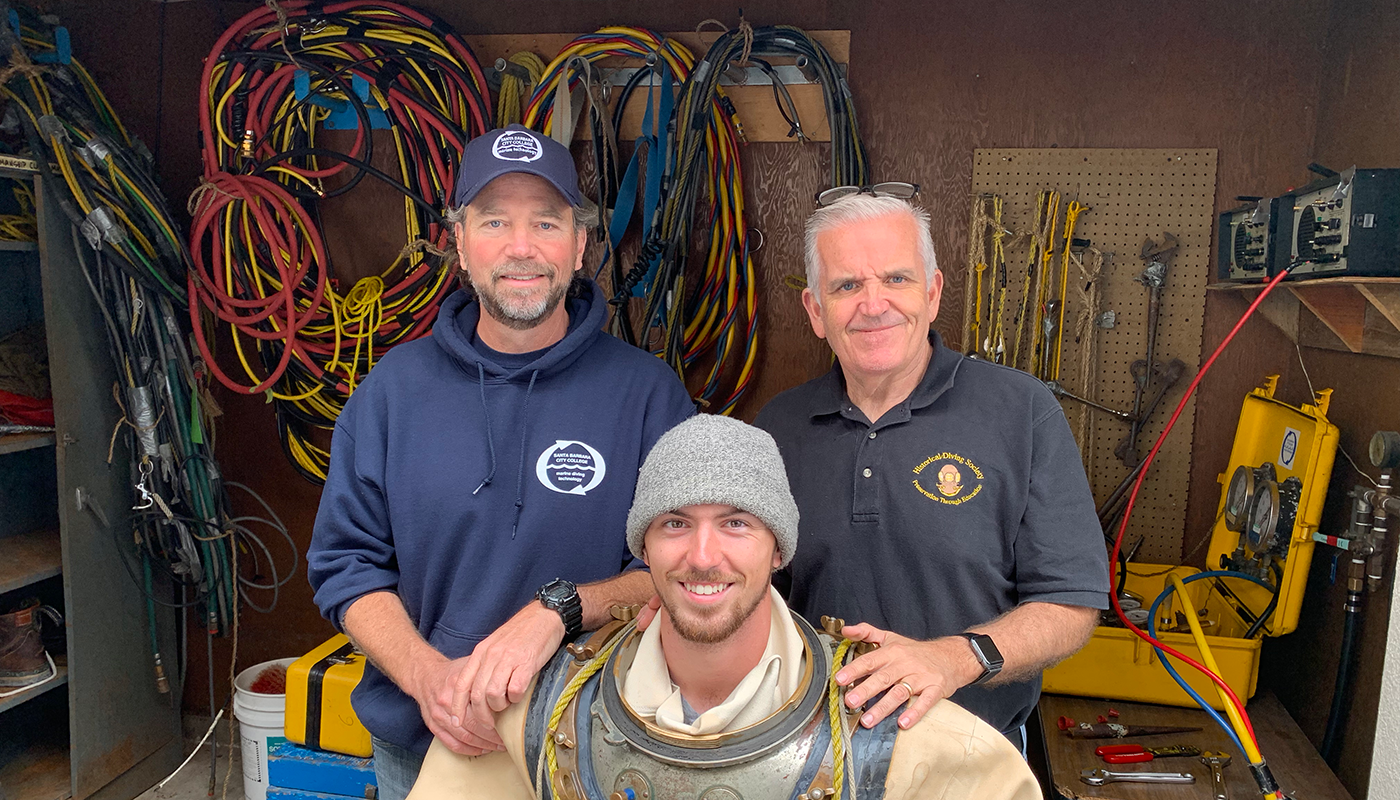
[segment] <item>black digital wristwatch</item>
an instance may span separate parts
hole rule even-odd
[[[577,636],[583,630],[583,616],[581,599],[574,583],[561,578],[557,578],[540,587],[537,591],[535,597],[544,606],[558,613],[565,624],[565,639]]]

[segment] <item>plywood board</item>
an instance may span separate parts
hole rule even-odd
[[[1038,191],[1059,190],[1063,206],[1073,199],[1091,208],[1079,217],[1075,236],[1112,255],[1098,283],[1103,297],[1099,310],[1116,312],[1115,327],[1103,329],[1090,325],[1085,337],[1096,337],[1097,357],[1087,384],[1077,377],[1087,339],[1075,342],[1075,323],[1084,307],[1076,288],[1077,270],[1071,265],[1060,380],[1070,391],[1116,409],[1132,411],[1135,385],[1128,366],[1145,355],[1148,291],[1134,280],[1146,266],[1139,256],[1146,238],[1170,232],[1180,240],[1180,248],[1170,265],[1163,296],[1155,359],[1162,363],[1178,357],[1188,365],[1185,376],[1168,395],[1139,438],[1138,453],[1145,456],[1200,362],[1205,290],[1210,274],[1217,152],[1213,149],[977,149],[973,158],[972,193],[998,195],[1004,200],[1003,225],[1016,232],[1031,231]],[[1161,564],[1181,561],[1191,455],[1194,406],[1189,404],[1156,460],[1137,502],[1127,542],[1146,537],[1137,559]],[[1066,399],[1063,404],[1072,429],[1078,431],[1084,414],[1092,413],[1086,434],[1091,442],[1085,461],[1097,502],[1102,503],[1130,471],[1113,453],[1128,427],[1111,417]],[[1028,240],[1008,239],[1006,255],[1010,279],[1003,323],[1011,340],[1028,250]]]
[[[791,128],[778,111],[771,85],[724,86],[725,92],[733,101],[746,138],[750,142],[797,141],[787,136]],[[463,35],[483,67],[490,67],[499,58],[505,58],[519,51],[532,51],[548,63],[579,34],[504,34],[500,35]],[[830,141],[830,132],[825,110],[822,88],[815,84],[789,84],[787,88],[795,106],[805,134],[812,141]],[[825,48],[837,64],[844,65],[849,62],[850,30],[807,32]],[[647,93],[642,90],[634,93],[623,116],[622,139],[630,140],[639,137]],[[697,59],[701,59],[720,34],[718,30],[707,30],[700,33],[689,31],[663,34],[688,48]],[[597,63],[604,68],[633,67],[641,65],[641,60],[610,57]],[[579,124],[575,138],[588,138],[590,134],[587,124]],[[793,59],[764,58],[774,64],[791,64]]]

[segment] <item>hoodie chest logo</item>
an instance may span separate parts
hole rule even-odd
[[[583,496],[596,487],[605,479],[606,463],[600,452],[584,442],[567,440],[559,440],[543,451],[536,462],[536,475],[541,484],[552,491]]]

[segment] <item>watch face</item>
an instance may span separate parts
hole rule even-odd
[[[990,636],[984,635],[977,636],[973,641],[988,664],[993,668],[999,669],[1004,660],[1002,656]]]
[[[562,603],[568,600],[578,592],[574,583],[561,579],[557,579],[544,585],[540,590],[540,598],[557,603]]]

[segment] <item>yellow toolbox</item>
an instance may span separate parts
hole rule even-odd
[[[1191,601],[1200,613],[1207,640],[1227,684],[1244,701],[1255,692],[1262,638],[1245,636],[1273,601],[1275,610],[1259,628],[1262,635],[1280,636],[1296,629],[1320,518],[1338,442],[1338,429],[1325,419],[1332,390],[1319,391],[1314,404],[1292,407],[1274,398],[1278,376],[1268,376],[1263,387],[1251,391],[1245,398],[1227,471],[1218,478],[1223,488],[1207,556],[1208,569],[1242,572],[1277,586],[1277,600],[1269,589],[1241,579],[1202,579],[1186,584]],[[1045,692],[1186,706],[1195,705],[1159,664],[1159,656],[1149,644],[1119,625],[1100,625],[1082,651],[1043,673]],[[1184,578],[1199,572],[1196,568],[1130,563],[1124,587],[1146,610],[1169,585],[1169,572]],[[1179,612],[1182,606],[1173,595],[1163,602],[1157,614],[1158,639],[1198,662],[1202,657]],[[1190,686],[1217,709],[1223,708],[1209,678],[1173,658],[1172,664]]]
[[[360,757],[372,756],[370,735],[353,710],[350,698],[364,672],[365,656],[354,648],[348,637],[340,633],[296,661],[287,670],[285,734],[287,739],[307,747]]]

